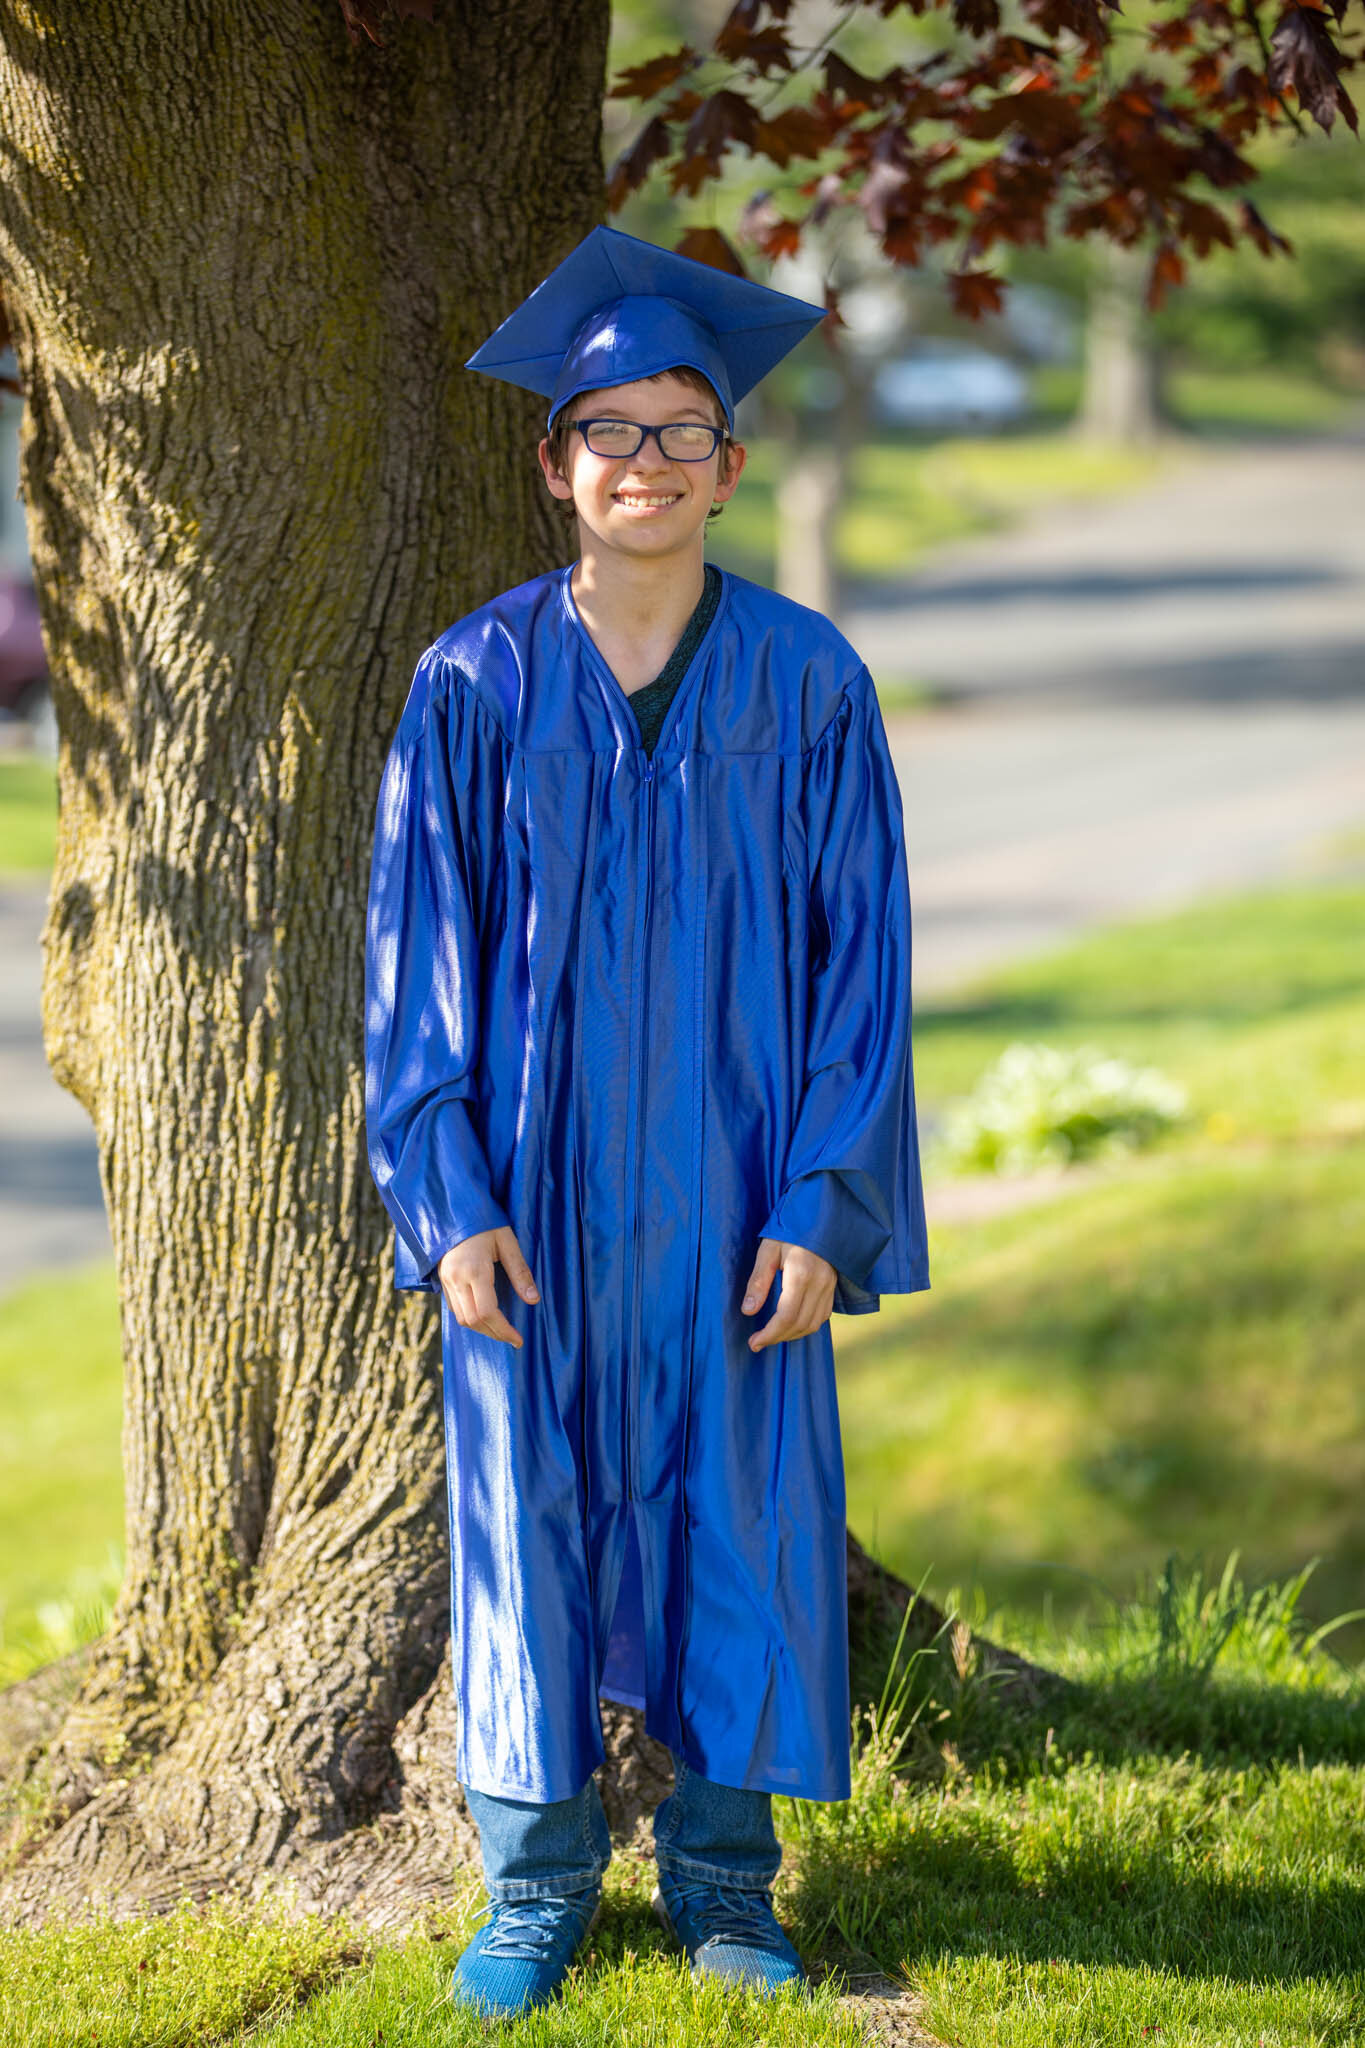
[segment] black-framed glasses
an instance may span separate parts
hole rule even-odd
[[[571,423],[582,435],[589,450],[600,457],[621,459],[638,453],[647,437],[654,437],[664,458],[672,461],[699,462],[708,459],[726,437],[726,430],[696,422],[669,422],[656,427],[622,419],[593,418],[576,420]]]

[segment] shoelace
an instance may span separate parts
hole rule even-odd
[[[698,1884],[679,1886],[680,1897],[689,1910],[702,1943],[722,1939],[775,1951],[781,1939],[780,1930],[775,1931],[770,1891],[721,1885]]]
[[[527,1900],[506,1902],[494,1912],[482,1953],[534,1960],[552,1950],[563,1937],[565,1921],[564,1901],[532,1898]],[[579,1914],[579,1932],[586,1924],[588,1914]]]

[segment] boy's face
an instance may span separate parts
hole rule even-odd
[[[637,453],[624,459],[594,455],[580,433],[569,438],[567,481],[550,464],[548,439],[540,441],[539,456],[548,487],[561,501],[572,499],[584,540],[590,534],[601,549],[638,558],[675,555],[697,545],[712,504],[730,499],[746,460],[744,447],[731,442],[726,474],[720,475],[721,447],[704,461],[678,462],[663,455],[656,438],[646,438]],[[684,421],[723,426],[718,402],[670,374],[658,380],[643,380],[583,394],[567,409],[573,419],[614,418],[651,426]]]

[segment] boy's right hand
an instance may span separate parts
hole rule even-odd
[[[457,1323],[520,1349],[524,1340],[498,1308],[494,1266],[502,1262],[514,1287],[527,1303],[539,1303],[540,1296],[512,1228],[506,1226],[473,1235],[446,1252],[436,1269],[444,1296]]]

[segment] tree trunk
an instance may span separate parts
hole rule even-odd
[[[0,0],[0,107],[8,148],[0,201],[0,269],[26,390],[24,483],[60,733],[60,838],[44,944],[47,1051],[96,1128],[119,1277],[125,1361],[126,1581],[108,1634],[68,1683],[25,1689],[10,1720],[48,1792],[47,1833],[30,1834],[0,1902],[11,1919],[103,1898],[135,1911],[229,1884],[249,1895],[287,1870],[305,1903],[350,1904],[381,1922],[441,1891],[473,1836],[451,1774],[447,1563],[437,1321],[428,1298],[393,1291],[390,1230],[365,1164],[362,1056],[363,913],[378,779],[416,658],[442,627],[494,592],[562,560],[563,536],[533,465],[541,402],[459,368],[490,328],[601,216],[600,116],[608,0],[480,0],[395,29],[385,49],[350,46],[334,0]],[[612,1714],[609,1806],[623,1829],[660,1793],[668,1762],[625,1712]]]
[[[1142,294],[1150,254],[1142,248],[1103,243],[1094,251],[1085,333],[1083,392],[1074,430],[1080,439],[1145,446],[1158,436],[1163,424],[1158,357],[1151,341]]]
[[[53,1791],[72,1820],[44,1855],[134,1885],[140,1871],[263,1866],[370,1817],[394,1773],[393,1732],[439,1672],[447,1609],[437,1326],[427,1301],[393,1292],[390,1231],[365,1165],[361,1048],[364,902],[378,778],[417,655],[444,625],[487,596],[562,559],[562,530],[532,487],[538,402],[458,367],[499,318],[601,217],[600,118],[608,0],[479,0],[394,32],[386,49],[350,46],[335,0],[28,0],[0,6],[0,111],[9,149],[0,200],[0,267],[27,393],[23,475],[60,731],[60,839],[45,937],[45,1025],[50,1062],[95,1123],[118,1270],[125,1356],[126,1580],[116,1616],[52,1750]]]

